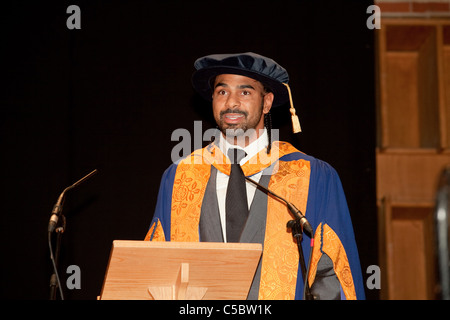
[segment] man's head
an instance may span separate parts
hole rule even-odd
[[[271,59],[251,52],[236,54],[225,54],[211,55],[197,59],[194,65],[197,70],[193,75],[192,82],[195,89],[206,99],[212,101],[214,117],[222,133],[228,137],[233,135],[238,137],[251,129],[255,129],[258,137],[258,130],[264,128],[264,119],[272,107],[280,106],[288,102],[288,92],[285,84],[289,82],[289,77],[285,69]],[[251,142],[255,137],[246,136]]]
[[[246,133],[249,129],[253,129],[256,136],[264,127],[264,115],[268,113],[272,106],[274,95],[272,92],[268,92],[262,83],[254,79],[244,76],[232,74],[221,74],[215,77],[214,85],[212,95],[213,115],[222,133],[228,137],[241,136]],[[254,140],[252,136],[248,136],[249,140]]]

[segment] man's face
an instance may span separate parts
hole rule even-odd
[[[213,100],[213,115],[222,133],[229,135],[232,131],[238,136],[250,129],[254,129],[258,132],[264,128],[264,114],[269,113],[273,100],[273,93],[266,93],[262,84],[258,81],[251,78],[239,75],[229,74],[222,74],[217,76],[214,83]]]

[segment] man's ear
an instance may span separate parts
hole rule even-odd
[[[270,93],[265,94],[263,99],[264,104],[263,111],[264,114],[267,114],[270,110],[271,109],[274,98],[274,94],[272,92],[268,92]]]

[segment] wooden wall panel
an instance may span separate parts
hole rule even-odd
[[[444,107],[442,112],[444,121],[443,124],[444,128],[443,135],[445,135],[443,143],[443,147],[447,149],[450,148],[450,45],[443,46],[442,59],[441,77],[442,79],[440,87],[441,89],[441,105]]]
[[[433,222],[435,200],[440,174],[450,163],[450,19],[382,19],[381,29],[377,32],[378,82],[377,92],[379,93],[378,117],[377,182],[377,196],[379,208],[379,257],[382,273],[382,290],[380,295],[382,299],[435,299],[436,291]]]
[[[438,180],[442,171],[450,162],[450,154],[446,153],[439,153],[434,150],[422,150],[422,153],[410,150],[399,150],[387,152],[377,152],[377,193],[379,197],[388,196],[394,201],[401,202],[421,203],[425,202],[429,203],[433,203],[434,201]]]
[[[425,206],[421,207],[417,206],[412,207],[408,206],[393,206],[391,210],[392,214],[391,219],[392,244],[389,251],[389,273],[390,290],[389,295],[391,299],[433,299],[433,285],[430,286],[429,276],[433,273],[434,264],[429,264],[433,255],[432,239],[432,234],[430,229],[433,213],[433,208]]]
[[[385,116],[385,124],[388,129],[388,137],[385,137],[385,146],[394,147],[405,147],[420,148],[420,131],[419,120],[418,87],[418,54],[415,52],[390,52],[386,54],[386,81],[387,103],[389,111]]]
[[[439,146],[439,120],[436,53],[436,31],[432,27],[410,26],[389,26],[382,35],[381,41],[385,41],[385,51],[381,55],[380,69],[382,82],[381,87],[384,97],[381,118],[381,126],[386,128],[382,140],[382,148],[400,147],[407,148],[427,148]]]

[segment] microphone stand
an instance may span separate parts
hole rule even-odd
[[[62,236],[62,233],[64,233],[66,225],[66,219],[65,217],[62,213],[60,216],[62,219],[62,225],[56,228],[55,231],[57,235],[56,242],[55,253],[54,257],[55,269],[50,279],[50,300],[56,300],[56,295],[57,289],[59,286],[59,281],[58,280],[56,271],[55,271],[58,267],[60,249]],[[64,297],[61,290],[61,297],[64,301]],[[49,241],[51,241],[50,238]]]
[[[303,251],[301,244],[303,236],[303,229],[298,218],[294,219],[296,220],[292,220],[287,223],[287,227],[291,229],[293,237],[296,241],[300,259],[300,262],[303,280],[304,280],[304,300],[314,300],[315,298],[311,291],[308,278],[309,272],[309,263],[307,268],[306,268],[304,256]],[[313,238],[311,235],[311,246],[309,262],[311,259],[313,248]]]
[[[311,240],[310,261],[312,256],[313,246],[313,232],[312,228],[309,223],[299,209],[298,209],[291,203],[286,200],[255,181],[247,177],[244,178],[249,181],[258,187],[262,191],[271,195],[283,201],[287,206],[289,210],[294,217],[294,219],[287,222],[287,227],[291,229],[293,237],[296,241],[299,254],[301,270],[304,283],[304,297],[303,295],[304,300],[314,300],[315,298],[311,291],[308,278],[310,263],[307,270],[306,266],[303,251],[301,244],[303,237],[303,228],[310,234]]]
[[[48,229],[48,243],[50,251],[50,258],[52,262],[53,268],[53,273],[50,278],[50,300],[56,300],[56,289],[59,288],[61,299],[64,300],[64,296],[61,284],[58,273],[58,267],[60,248],[62,235],[66,228],[66,219],[62,212],[66,192],[74,188],[92,176],[97,173],[97,169],[96,169],[90,173],[76,182],[70,186],[63,190],[54,206],[52,211],[52,215],[49,222]],[[55,253],[53,253],[52,244],[52,233],[56,231],[57,235]],[[60,217],[62,221],[61,226],[57,227]]]

